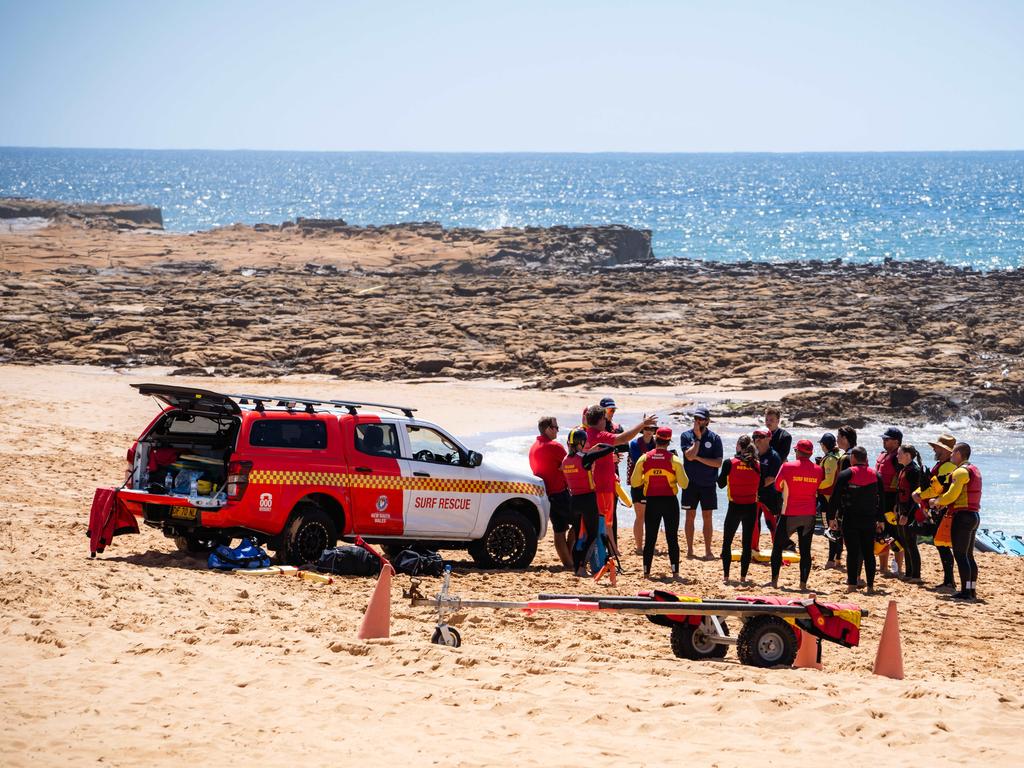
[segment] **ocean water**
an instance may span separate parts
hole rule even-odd
[[[918,447],[927,468],[934,464],[933,453],[927,442],[948,431],[972,446],[972,460],[982,472],[983,480],[982,528],[1001,530],[1008,534],[1024,534],[1024,434],[1000,428],[982,428],[967,422],[943,425],[931,425],[904,431],[904,441]],[[464,443],[472,449],[482,451],[486,461],[508,469],[530,474],[528,451],[536,436],[532,432],[512,433],[483,433],[465,436]],[[748,434],[759,424],[752,423],[717,423],[712,427],[722,438],[726,456],[733,456],[736,440],[742,434]],[[887,425],[870,424],[857,432],[861,442],[867,449],[872,462],[881,450],[881,434]],[[796,441],[803,438],[811,439],[815,446],[825,430],[788,428]],[[713,515],[715,530],[722,531],[727,503],[725,491],[719,490],[719,508]],[[635,519],[631,509],[619,506],[619,526],[630,527]],[[620,464],[620,478],[625,488],[627,484],[624,459]],[[672,424],[675,433],[689,427]],[[560,423],[573,423],[567,415]],[[624,423],[636,423],[625,416]]]
[[[0,194],[85,202],[134,202],[161,206],[167,230],[191,231],[235,223],[280,222],[301,216],[341,218],[358,225],[433,220],[448,226],[478,227],[623,224],[652,230],[655,255],[728,261],[814,259],[867,262],[891,259],[927,259],[988,270],[1024,266],[1024,152],[739,154],[476,154],[109,150],[0,148]]]

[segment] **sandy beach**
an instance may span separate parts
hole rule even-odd
[[[4,765],[103,764],[157,766],[240,758],[270,766],[360,760],[368,764],[517,765],[718,765],[820,763],[839,748],[859,762],[883,761],[888,765],[1019,764],[1019,735],[1024,724],[1021,559],[979,554],[981,603],[960,606],[927,589],[883,579],[881,594],[857,598],[871,614],[864,621],[860,648],[824,647],[825,671],[750,668],[739,664],[732,649],[723,662],[686,662],[671,655],[667,631],[637,617],[470,611],[460,628],[465,642],[458,650],[429,644],[432,621],[428,609],[410,608],[400,595],[410,579],[399,575],[392,586],[392,639],[358,642],[355,633],[373,581],[354,577],[324,586],[282,576],[250,577],[212,572],[151,529],[116,539],[105,553],[90,561],[85,530],[93,487],[119,483],[127,446],[156,409],[127,386],[160,372],[123,374],[96,367],[1,366],[0,494],[8,510],[0,526],[0,578],[3,584],[0,662],[0,703],[8,717],[0,739]],[[470,434],[483,418],[528,431],[539,411],[572,412],[595,396],[582,388],[538,393],[493,381],[371,384],[305,376],[274,379],[175,378],[208,388],[267,385],[301,394],[344,391],[347,396],[415,402],[423,417]],[[549,535],[533,565],[523,573],[477,571],[465,553],[444,553],[454,562],[454,590],[463,597],[520,600],[546,591],[589,592],[595,588],[558,569]],[[871,669],[888,599],[898,600],[907,679],[896,681],[872,676]],[[720,563],[684,561],[685,592],[710,598],[735,594],[720,584]],[[621,404],[624,414],[672,411],[683,403],[660,392],[639,390]],[[810,585],[823,596],[840,598],[841,574],[821,569],[824,551],[818,546]],[[638,555],[627,554],[618,587],[598,590],[629,595],[642,588]],[[925,547],[923,572],[927,585],[940,581],[938,558]],[[781,585],[794,589],[797,575],[786,568]],[[754,564],[753,578],[767,580],[767,567]],[[423,590],[432,595],[439,582],[428,578]]]

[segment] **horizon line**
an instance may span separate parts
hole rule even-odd
[[[383,149],[293,149],[179,147],[119,147],[83,146],[0,145],[1,150],[77,150],[155,152],[190,152],[328,154],[397,154],[420,155],[761,155],[886,154],[946,154],[1021,153],[1024,148],[953,149],[869,149],[789,150],[446,150],[412,149],[401,150]]]

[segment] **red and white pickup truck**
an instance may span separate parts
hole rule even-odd
[[[524,568],[530,564],[547,527],[548,503],[541,480],[488,465],[479,452],[468,450],[440,427],[415,418],[412,408],[355,402],[254,395],[228,395],[200,389],[158,384],[131,385],[142,394],[156,398],[164,408],[128,450],[127,485],[119,496],[131,512],[176,541],[180,549],[203,551],[235,537],[250,536],[274,549],[282,561],[297,564],[314,561],[340,537],[360,536],[388,547],[420,543],[435,548],[466,548],[479,566],[487,568]]]

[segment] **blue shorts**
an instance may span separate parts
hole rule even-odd
[[[699,506],[704,511],[717,510],[717,489],[715,485],[707,486],[697,486],[692,484],[681,492],[681,507],[684,509],[695,509]]]

